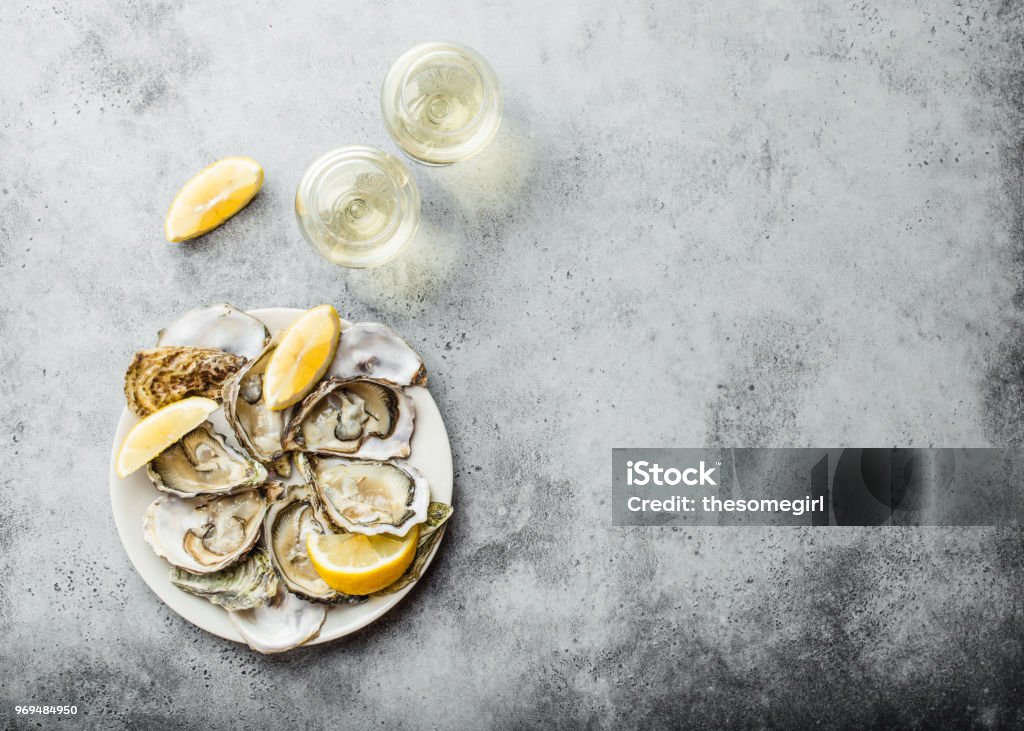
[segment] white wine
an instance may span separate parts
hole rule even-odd
[[[394,258],[410,243],[418,227],[420,214],[420,197],[415,183],[405,166],[393,156],[372,147],[350,146],[331,151],[316,160],[306,171],[296,193],[296,215],[303,235],[319,254],[332,263],[355,268],[378,266]]]
[[[483,108],[484,94],[483,83],[478,73],[470,66],[447,59],[443,59],[433,64],[419,64],[410,72],[405,93],[408,99],[408,107],[411,120],[416,127],[422,127],[427,134],[448,135],[464,130],[473,121]]]
[[[375,172],[353,174],[350,180],[336,179],[325,183],[325,188],[317,197],[318,215],[332,235],[353,243],[371,241],[384,232],[393,218],[397,203],[394,188],[383,174]]]
[[[485,59],[470,48],[450,44],[430,43],[414,47],[402,55],[392,66],[385,79],[382,94],[382,110],[388,131],[402,150],[412,158],[425,164],[444,165],[467,159],[481,151],[493,138],[500,126],[502,111],[502,96],[495,74]]]

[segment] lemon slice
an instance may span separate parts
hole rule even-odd
[[[249,203],[261,188],[264,178],[263,168],[254,160],[247,157],[229,157],[216,161],[196,175],[178,192],[171,205],[165,220],[164,231],[168,242],[179,242],[195,238],[212,230],[237,213]]]
[[[369,536],[349,533],[341,534],[324,534],[310,533],[307,539],[307,553],[316,572],[327,584],[337,591],[350,595],[363,596],[381,590],[399,579],[412,562],[416,554],[419,526],[414,526],[404,538],[383,534]]]
[[[309,310],[299,317],[288,329],[271,356],[264,373],[263,395],[267,406],[270,410],[281,410],[301,400],[323,376],[334,357],[341,331],[340,317],[332,305],[320,305]]]
[[[218,408],[218,402],[204,397],[189,397],[163,407],[144,418],[128,432],[115,458],[115,468],[119,477],[124,478],[146,464],[201,424]]]

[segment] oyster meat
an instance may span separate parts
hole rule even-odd
[[[414,428],[415,412],[413,401],[401,388],[384,381],[362,378],[349,380],[331,379],[323,382],[302,402],[290,420],[283,439],[284,449],[377,460],[408,456]]]
[[[243,357],[219,350],[189,346],[173,346],[141,350],[136,353],[125,375],[124,391],[128,407],[140,418],[146,416],[162,407],[190,396],[199,396],[218,399],[225,381],[239,370],[246,361]]]
[[[325,515],[337,526],[347,531],[369,535],[385,533],[404,537],[413,526],[426,521],[429,502],[429,487],[427,481],[418,470],[405,463],[352,460],[337,457],[325,458],[310,455],[308,462],[308,471]]]
[[[268,475],[267,470],[262,464],[228,446],[223,436],[216,433],[211,422],[205,422],[151,461],[147,467],[150,478],[158,489],[181,497],[191,497],[202,494],[227,494],[238,490],[263,484]]]
[[[252,649],[265,654],[279,653],[304,644],[318,635],[326,619],[327,607],[305,601],[281,587],[272,601],[265,605],[253,609],[229,612],[229,619]]]
[[[270,411],[263,398],[263,375],[277,343],[273,341],[253,360],[241,367],[224,385],[222,394],[226,419],[231,426],[240,444],[261,462],[272,463],[280,459],[284,453],[282,441],[290,410]]]
[[[143,519],[144,537],[156,554],[173,565],[195,573],[207,574],[217,571],[233,563],[252,548],[259,537],[264,517],[270,504],[283,491],[279,483],[269,483],[263,487],[244,490],[230,495],[202,496],[183,498],[170,494],[159,497],[149,506]]]
[[[399,386],[414,385],[426,385],[427,375],[423,362],[413,349],[396,333],[385,325],[374,323],[357,323],[343,329],[336,353],[325,377],[342,379],[361,378],[370,378],[389,381]]]
[[[239,355],[248,360],[255,358],[263,349],[270,338],[267,328],[260,320],[226,303],[222,303],[190,311],[158,334],[157,346],[196,346],[216,349]]]
[[[257,547],[243,559],[233,565],[212,573],[198,574],[176,567],[170,568],[170,579],[172,583],[187,592],[206,599],[230,611],[250,609],[265,605],[277,595],[279,582],[266,550]]]
[[[309,484],[289,485],[284,496],[271,505],[264,519],[264,541],[275,569],[289,591],[316,602],[335,603],[356,602],[362,599],[335,591],[320,577],[309,560],[306,548],[307,537],[311,533],[323,533],[335,531],[329,521],[321,515],[318,498]]]

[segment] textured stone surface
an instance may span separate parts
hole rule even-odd
[[[1019,530],[614,529],[610,525],[610,448],[633,445],[1019,445],[1023,442],[1024,170],[1024,21],[1020,3],[685,2],[441,3],[256,3],[230,9],[214,3],[8,3],[0,17],[0,412],[5,485],[0,491],[0,708],[3,725],[53,722],[14,717],[15,703],[76,703],[82,726],[212,725],[547,727],[555,718],[596,727],[703,725],[1021,724],[1022,717],[1022,537]],[[125,365],[161,324],[195,305],[226,300],[245,307],[335,304],[347,317],[388,321],[422,352],[453,441],[458,514],[428,578],[388,617],[345,641],[269,659],[205,634],[166,609],[133,571],[115,534],[107,493],[107,463]],[[306,164],[332,145],[367,142],[392,149],[379,117],[377,92],[389,62],[415,41],[462,39],[491,59],[505,87],[507,116],[502,132],[482,158],[446,169],[414,168],[424,199],[422,235],[402,260],[374,272],[335,270],[308,251],[292,220],[292,192]],[[178,185],[217,156],[251,154],[266,166],[267,186],[249,209],[218,231],[184,247],[161,242],[161,219]]]

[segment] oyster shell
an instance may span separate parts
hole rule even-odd
[[[290,420],[282,442],[284,449],[377,460],[408,456],[414,428],[415,410],[412,399],[400,388],[384,381],[362,378],[346,380],[332,379],[323,382],[302,402]]]
[[[129,409],[141,418],[146,416],[162,407],[190,396],[202,396],[215,399],[220,398],[222,386],[229,377],[241,368],[245,361],[242,357],[219,350],[187,346],[149,348],[136,352],[125,376],[124,392]]]
[[[327,607],[308,602],[282,588],[270,603],[253,609],[229,612],[229,619],[252,649],[264,654],[279,653],[304,644],[318,635],[326,619]]]
[[[371,596],[386,596],[397,592],[419,579],[427,561],[446,529],[448,520],[454,511],[451,505],[432,501],[429,506],[427,520],[420,530],[417,548],[413,561],[404,574],[397,580],[385,588],[376,592]]]
[[[229,495],[203,496],[183,498],[168,494],[157,498],[148,508],[143,519],[144,537],[156,554],[174,565],[194,573],[209,574],[230,565],[252,548],[259,536],[263,520],[269,505],[283,491],[279,483],[269,483],[262,487],[249,489]]]
[[[276,338],[255,359],[248,362],[225,382],[222,393],[226,420],[231,426],[240,444],[261,462],[272,463],[280,459],[284,453],[282,439],[291,410],[271,411],[264,402],[262,377],[276,345]]]
[[[211,422],[205,422],[155,458],[147,466],[148,475],[158,490],[182,497],[192,497],[197,495],[226,494],[250,487],[261,485],[267,478],[267,469],[260,463],[230,447],[223,436],[216,433]]]
[[[306,547],[307,536],[312,532],[321,534],[335,530],[321,512],[318,498],[310,484],[287,486],[285,495],[269,508],[264,519],[264,542],[277,573],[289,591],[316,602],[333,603],[354,603],[363,600],[336,591],[320,578],[308,558]]]
[[[326,374],[326,378],[370,378],[389,381],[397,385],[426,385],[427,375],[422,360],[410,346],[396,333],[385,325],[374,323],[357,323],[343,329],[335,356]]]
[[[336,457],[326,458],[311,455],[308,459],[309,478],[315,489],[324,513],[334,524],[347,531],[369,535],[385,533],[404,537],[413,526],[426,521],[429,502],[429,487],[427,481],[419,471],[406,463],[353,460]]]
[[[289,453],[285,453],[268,464],[268,467],[274,470],[277,475],[283,479],[286,479],[290,477],[292,472],[292,461]]]
[[[279,582],[268,555],[264,549],[256,548],[243,559],[233,565],[212,573],[197,574],[178,567],[170,567],[170,581],[184,591],[206,599],[230,611],[252,609],[266,604],[278,594]]]
[[[226,303],[222,303],[190,311],[169,326],[158,333],[157,346],[196,346],[216,349],[242,356],[248,360],[255,358],[263,349],[270,338],[269,331],[260,320]]]

